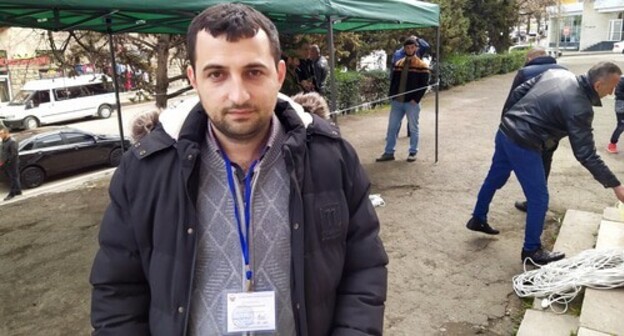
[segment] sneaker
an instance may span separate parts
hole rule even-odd
[[[526,213],[527,211],[527,201],[516,201],[514,204],[515,208],[518,209],[518,210]]]
[[[523,263],[528,259],[531,259],[532,262],[538,265],[544,265],[565,258],[565,253],[561,252],[553,252],[546,250],[541,247],[536,250],[532,251],[526,251],[523,249],[521,253],[521,259]]]
[[[416,153],[410,153],[407,158],[407,162],[412,162],[416,161]]]
[[[472,217],[465,226],[470,230],[482,232],[487,234],[494,235],[499,234],[499,231],[490,226],[486,221],[482,221],[476,218],[477,217]]]
[[[609,143],[607,147],[607,152],[614,154],[618,153],[617,144],[613,143]]]
[[[376,162],[380,162],[391,161],[395,160],[395,158],[394,154],[383,153],[380,157],[376,159]]]

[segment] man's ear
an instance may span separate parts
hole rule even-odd
[[[286,65],[284,61],[282,60],[281,59],[278,63],[277,68],[278,82],[279,80],[280,88],[282,86],[286,76]]]
[[[190,65],[188,65],[186,70],[187,74],[187,76],[191,84],[195,89],[197,88],[197,84],[195,74],[192,66]]]

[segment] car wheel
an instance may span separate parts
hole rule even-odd
[[[119,165],[120,164],[123,153],[121,149],[122,148],[117,147],[119,148],[115,148],[110,152],[109,157],[109,165],[113,167],[115,167]]]
[[[105,119],[109,118],[112,114],[112,107],[109,105],[101,105],[98,109],[98,116],[103,119]]]
[[[32,166],[24,169],[21,173],[21,181],[22,185],[26,188],[34,188],[39,186],[44,183],[45,178],[45,174],[44,170],[38,167]]]
[[[38,127],[39,126],[39,122],[38,121],[35,117],[29,116],[30,117],[26,117],[23,121],[23,128],[27,130],[34,129]]]

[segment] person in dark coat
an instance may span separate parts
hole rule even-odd
[[[615,92],[615,109],[616,119],[617,123],[615,128],[610,139],[610,142],[607,147],[607,152],[614,154],[618,153],[617,144],[621,135],[624,130],[624,77],[621,77],[616,87]]]
[[[0,125],[0,138],[2,141],[0,160],[0,165],[10,185],[10,190],[8,195],[4,199],[5,202],[14,198],[14,197],[22,194],[19,173],[19,159],[18,144],[12,137],[8,128],[3,125]]]
[[[490,204],[497,190],[503,187],[513,170],[528,200],[524,243],[521,253],[521,260],[531,259],[534,263],[542,265],[566,257],[562,252],[550,252],[541,245],[541,236],[549,198],[541,154],[562,138],[568,136],[575,158],[606,188],[612,188],[619,201],[624,201],[624,188],[616,177],[597,154],[592,131],[593,111],[592,106],[600,106],[602,98],[612,93],[622,73],[618,66],[610,62],[602,62],[593,66],[586,75],[577,76],[566,70],[550,70],[526,82],[513,91],[509,106],[504,112],[495,140],[495,148],[491,166],[479,193],[472,217],[466,225],[469,230],[498,235],[499,231],[490,226],[487,219]]]
[[[403,117],[407,115],[410,138],[410,142],[407,159],[408,162],[415,162],[418,150],[420,101],[424,95],[428,82],[430,72],[426,63],[416,56],[418,48],[418,44],[415,39],[409,38],[404,43],[404,47],[406,56],[398,60],[394,65],[391,76],[389,94],[392,98],[386,137],[386,145],[383,154],[375,161],[380,162],[392,161],[395,160],[395,148],[399,130]]]
[[[558,64],[554,57],[547,55],[546,50],[540,47],[535,47],[527,52],[526,61],[525,65],[517,73],[514,79],[507,99],[504,105],[503,110],[507,109],[512,96],[513,91],[521,84],[535,77],[540,75],[546,71],[552,69],[566,69],[566,68]],[[555,151],[558,147],[558,141],[542,153],[542,157],[546,180],[547,182],[550,172],[552,163],[552,159]],[[526,200],[522,201],[516,201],[514,205],[520,211],[526,212],[527,204]]]
[[[379,222],[369,198],[370,183],[353,147],[341,138],[338,129],[319,117],[304,112],[301,106],[278,94],[286,73],[275,26],[262,14],[243,4],[224,3],[211,7],[197,16],[190,24],[187,39],[190,62],[187,74],[201,101],[190,109],[185,102],[177,110],[161,113],[153,129],[138,127],[139,136],[113,176],[109,190],[111,200],[100,227],[99,248],[91,270],[92,297],[91,320],[95,335],[159,336],[218,335],[250,333],[289,335],[382,335],[387,285],[387,256],[379,236]],[[149,116],[140,123],[147,126],[154,118]]]

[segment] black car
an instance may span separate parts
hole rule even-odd
[[[13,134],[14,138],[18,141],[22,187],[33,188],[41,185],[48,177],[68,172],[81,170],[85,168],[105,165],[114,166],[119,165],[122,154],[120,139],[119,135],[95,135],[81,130],[62,127],[53,127],[28,130]],[[129,148],[130,142],[127,138],[124,142],[124,148]]]

